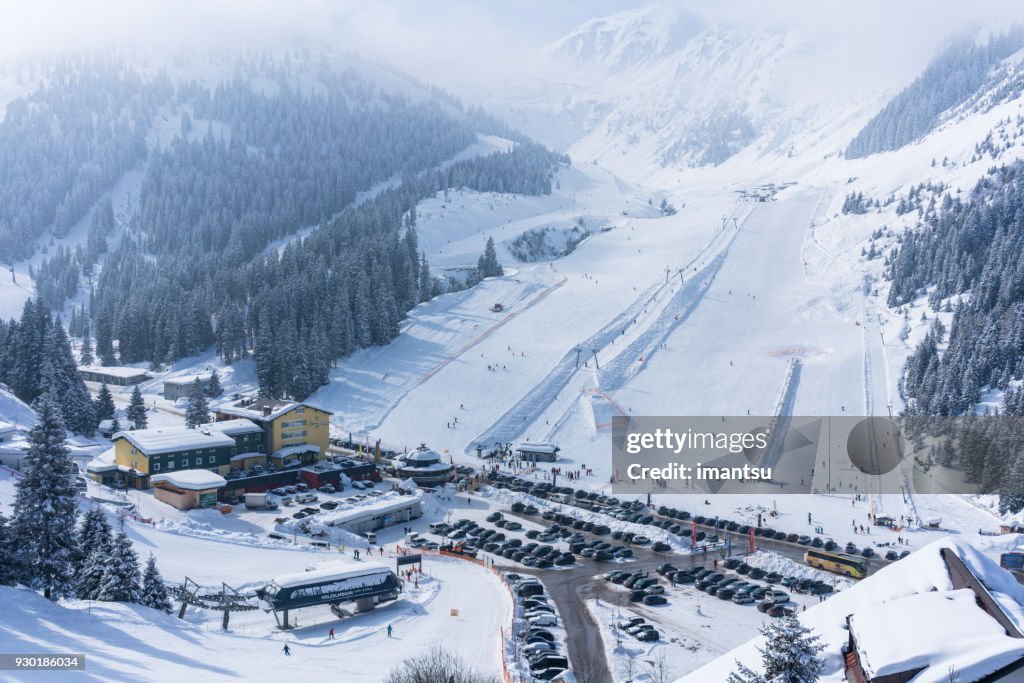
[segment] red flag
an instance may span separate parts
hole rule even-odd
[[[755,534],[754,529],[752,526],[749,532],[749,552],[752,553],[755,551]]]
[[[696,535],[697,533],[695,520],[691,522],[692,526],[691,533],[691,549],[694,549],[696,546]]]

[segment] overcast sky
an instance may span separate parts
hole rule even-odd
[[[379,0],[374,2],[341,0],[38,0],[34,2],[0,2],[0,61],[64,51],[130,50],[185,51],[223,47],[261,49],[303,45],[355,52],[383,60],[463,94],[488,77],[500,79],[515,71],[527,56],[591,18],[649,5],[631,0]],[[997,0],[949,0],[904,2],[880,0],[852,3],[783,0],[694,2],[672,2],[709,21],[722,20],[767,28],[797,28],[824,41],[848,43],[851,64],[881,70],[919,67],[943,39],[958,31],[982,26],[999,27],[1024,18],[1024,4]]]

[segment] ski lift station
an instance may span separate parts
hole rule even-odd
[[[324,564],[307,571],[278,577],[256,591],[257,597],[273,610],[279,626],[284,629],[289,628],[289,614],[291,610],[330,604],[335,614],[342,615],[340,604],[354,603],[356,612],[370,611],[379,603],[397,599],[402,584],[396,574],[383,564],[366,562],[354,563],[334,562]]]
[[[516,455],[523,460],[537,462],[553,462],[557,460],[557,454],[561,448],[551,443],[529,443],[525,442],[520,444],[515,450]]]

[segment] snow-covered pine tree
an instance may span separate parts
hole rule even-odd
[[[14,550],[11,538],[11,529],[7,518],[0,514],[0,585],[10,585],[14,583],[16,579],[14,560]]]
[[[215,368],[211,374],[210,379],[207,385],[206,390],[207,395],[212,398],[221,396],[223,394],[223,390],[218,373]]]
[[[133,548],[132,543],[126,532],[120,531],[114,539],[111,546],[97,599],[104,601],[137,603],[141,601],[140,573],[137,556]]]
[[[33,405],[38,419],[29,436],[29,448],[25,460],[24,476],[16,482],[17,491],[11,528],[15,551],[15,566],[20,581],[33,589],[42,590],[45,598],[53,600],[73,594],[73,574],[75,554],[75,538],[69,531],[76,527],[78,508],[73,482],[76,469],[65,444],[66,434],[57,404],[53,397],[44,394]]]
[[[170,614],[172,607],[166,585],[157,568],[155,557],[150,553],[143,575],[141,594],[141,604]]]
[[[209,421],[209,408],[207,398],[203,386],[198,377],[194,381],[189,393],[189,404],[186,413],[186,425],[190,428],[195,428],[199,425]]]
[[[83,519],[77,534],[77,558],[76,569],[80,570],[94,547],[110,540],[111,529],[103,510],[97,507],[93,507],[83,515]]]
[[[76,577],[76,594],[79,599],[98,600],[106,571],[108,565],[113,544],[113,538],[110,527],[102,510],[97,510],[102,518],[102,525],[95,526],[85,539],[85,533],[80,534],[80,549],[85,552],[85,557]]]
[[[106,382],[102,383],[95,402],[95,415],[97,422],[113,419],[116,409],[111,393]]]
[[[119,419],[115,416],[112,420],[111,433],[115,434],[123,430],[122,429]]]
[[[84,336],[82,346],[79,355],[79,361],[82,366],[91,366],[95,361],[92,349],[90,337],[88,335]]]
[[[146,429],[148,425],[148,418],[145,403],[138,384],[133,386],[126,418],[132,423],[132,429]]]
[[[498,261],[493,238],[488,236],[484,251],[478,260],[477,269],[477,274],[480,279],[491,277],[501,276],[504,274],[503,269]]]
[[[50,325],[46,341],[41,375],[40,388],[43,393],[50,393],[56,400],[60,408],[64,426],[71,431],[88,436],[92,435],[96,425],[93,402],[78,370],[67,335],[62,324],[58,321]]]
[[[728,683],[813,683],[819,680],[824,663],[818,656],[824,647],[820,642],[819,636],[813,634],[812,630],[806,627],[793,615],[773,620],[759,629],[765,640],[765,646],[757,649],[761,654],[763,674],[755,672],[737,661],[738,671],[730,674]]]
[[[118,365],[116,356],[114,351],[111,324],[108,318],[103,313],[97,313],[95,317],[96,341],[96,353],[102,366],[114,366]]]

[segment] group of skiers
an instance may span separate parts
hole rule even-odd
[[[291,649],[288,643],[285,643],[282,649],[283,653],[287,656],[291,656]],[[386,628],[386,633],[388,638],[393,637],[393,628],[391,624],[388,624]],[[327,638],[329,640],[335,640],[335,631],[332,626],[329,630]]]

